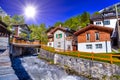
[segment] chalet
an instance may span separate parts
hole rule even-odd
[[[52,33],[51,32],[53,31],[54,27],[50,27],[46,32],[48,37],[48,41],[47,46],[52,47],[53,47],[54,43],[54,38]]]
[[[91,23],[98,26],[102,26],[114,28],[116,27],[117,23],[116,13],[114,11],[112,12],[104,12],[98,15],[95,15],[91,16],[90,21],[91,19]],[[120,19],[120,14],[118,14],[118,19]]]
[[[8,48],[7,47],[9,46],[10,39],[10,36],[11,32],[7,29],[7,25],[1,21],[0,22],[0,50],[4,50]]]
[[[78,32],[73,33],[77,36],[78,42],[78,51],[87,52],[92,52],[99,53],[104,52],[108,53],[106,52],[111,52],[111,36],[113,29],[114,28],[100,26],[89,24],[91,25],[89,25],[86,27],[82,29],[77,31]]]
[[[60,26],[55,28],[54,28],[52,32],[51,33],[53,34],[54,40],[54,45],[53,45],[55,49],[62,50],[60,51],[70,50],[68,51],[76,50],[77,43],[76,45],[76,43],[77,39],[73,33],[76,31],[72,30],[71,30],[67,28],[64,28]]]
[[[12,25],[13,27],[12,26],[12,31],[14,34],[14,36],[18,37],[22,37],[20,35],[22,34],[20,33],[24,33],[27,34],[27,38],[29,38],[29,36],[31,32],[31,31],[28,26],[27,24],[18,24],[16,25]]]

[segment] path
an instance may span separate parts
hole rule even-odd
[[[12,67],[11,66],[11,61],[9,55],[9,50],[7,50],[2,53],[0,53],[0,80],[19,80],[14,71]]]

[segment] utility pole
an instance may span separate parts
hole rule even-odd
[[[120,49],[120,28],[119,24],[118,13],[117,4],[115,5],[116,15],[117,21],[117,25],[118,37],[118,46]]]

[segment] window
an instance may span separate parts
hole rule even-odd
[[[96,49],[101,49],[102,48],[102,44],[96,44]]]
[[[90,34],[88,32],[86,35],[86,39],[87,41],[90,40]]]
[[[105,25],[110,25],[110,20],[107,20],[102,23]]]
[[[58,42],[58,47],[61,47],[61,42]]]
[[[99,32],[95,32],[95,40],[99,40]]]
[[[57,39],[62,38],[62,34],[56,34],[56,38],[59,38]]]
[[[71,48],[71,46],[69,45],[67,45],[67,50],[70,50]]]
[[[86,49],[92,49],[92,44],[88,44],[90,45],[86,45]]]
[[[49,47],[50,46],[53,44],[49,43]]]
[[[99,21],[95,23],[97,24],[95,25],[100,25],[102,23]]]

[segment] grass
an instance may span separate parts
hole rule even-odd
[[[92,55],[93,57],[94,55],[93,60],[98,61],[110,63],[110,56],[111,58],[110,54],[114,55],[115,54],[119,55],[117,54],[119,53],[113,53],[115,52],[109,53],[96,53],[98,54],[92,53],[94,54],[85,52],[80,52],[76,51],[75,53],[75,51],[71,52],[73,51],[69,52],[59,52],[55,51],[55,49],[51,47],[43,46],[41,48],[50,52],[60,54],[69,56],[82,58],[90,60],[92,59]],[[112,60],[116,61],[114,60],[119,60],[120,61],[120,59],[116,57],[112,57]],[[113,63],[116,64],[120,66],[120,62],[115,62]]]
[[[50,64],[54,64],[54,61],[50,59],[41,57],[42,56],[38,55],[38,58],[46,61]]]

